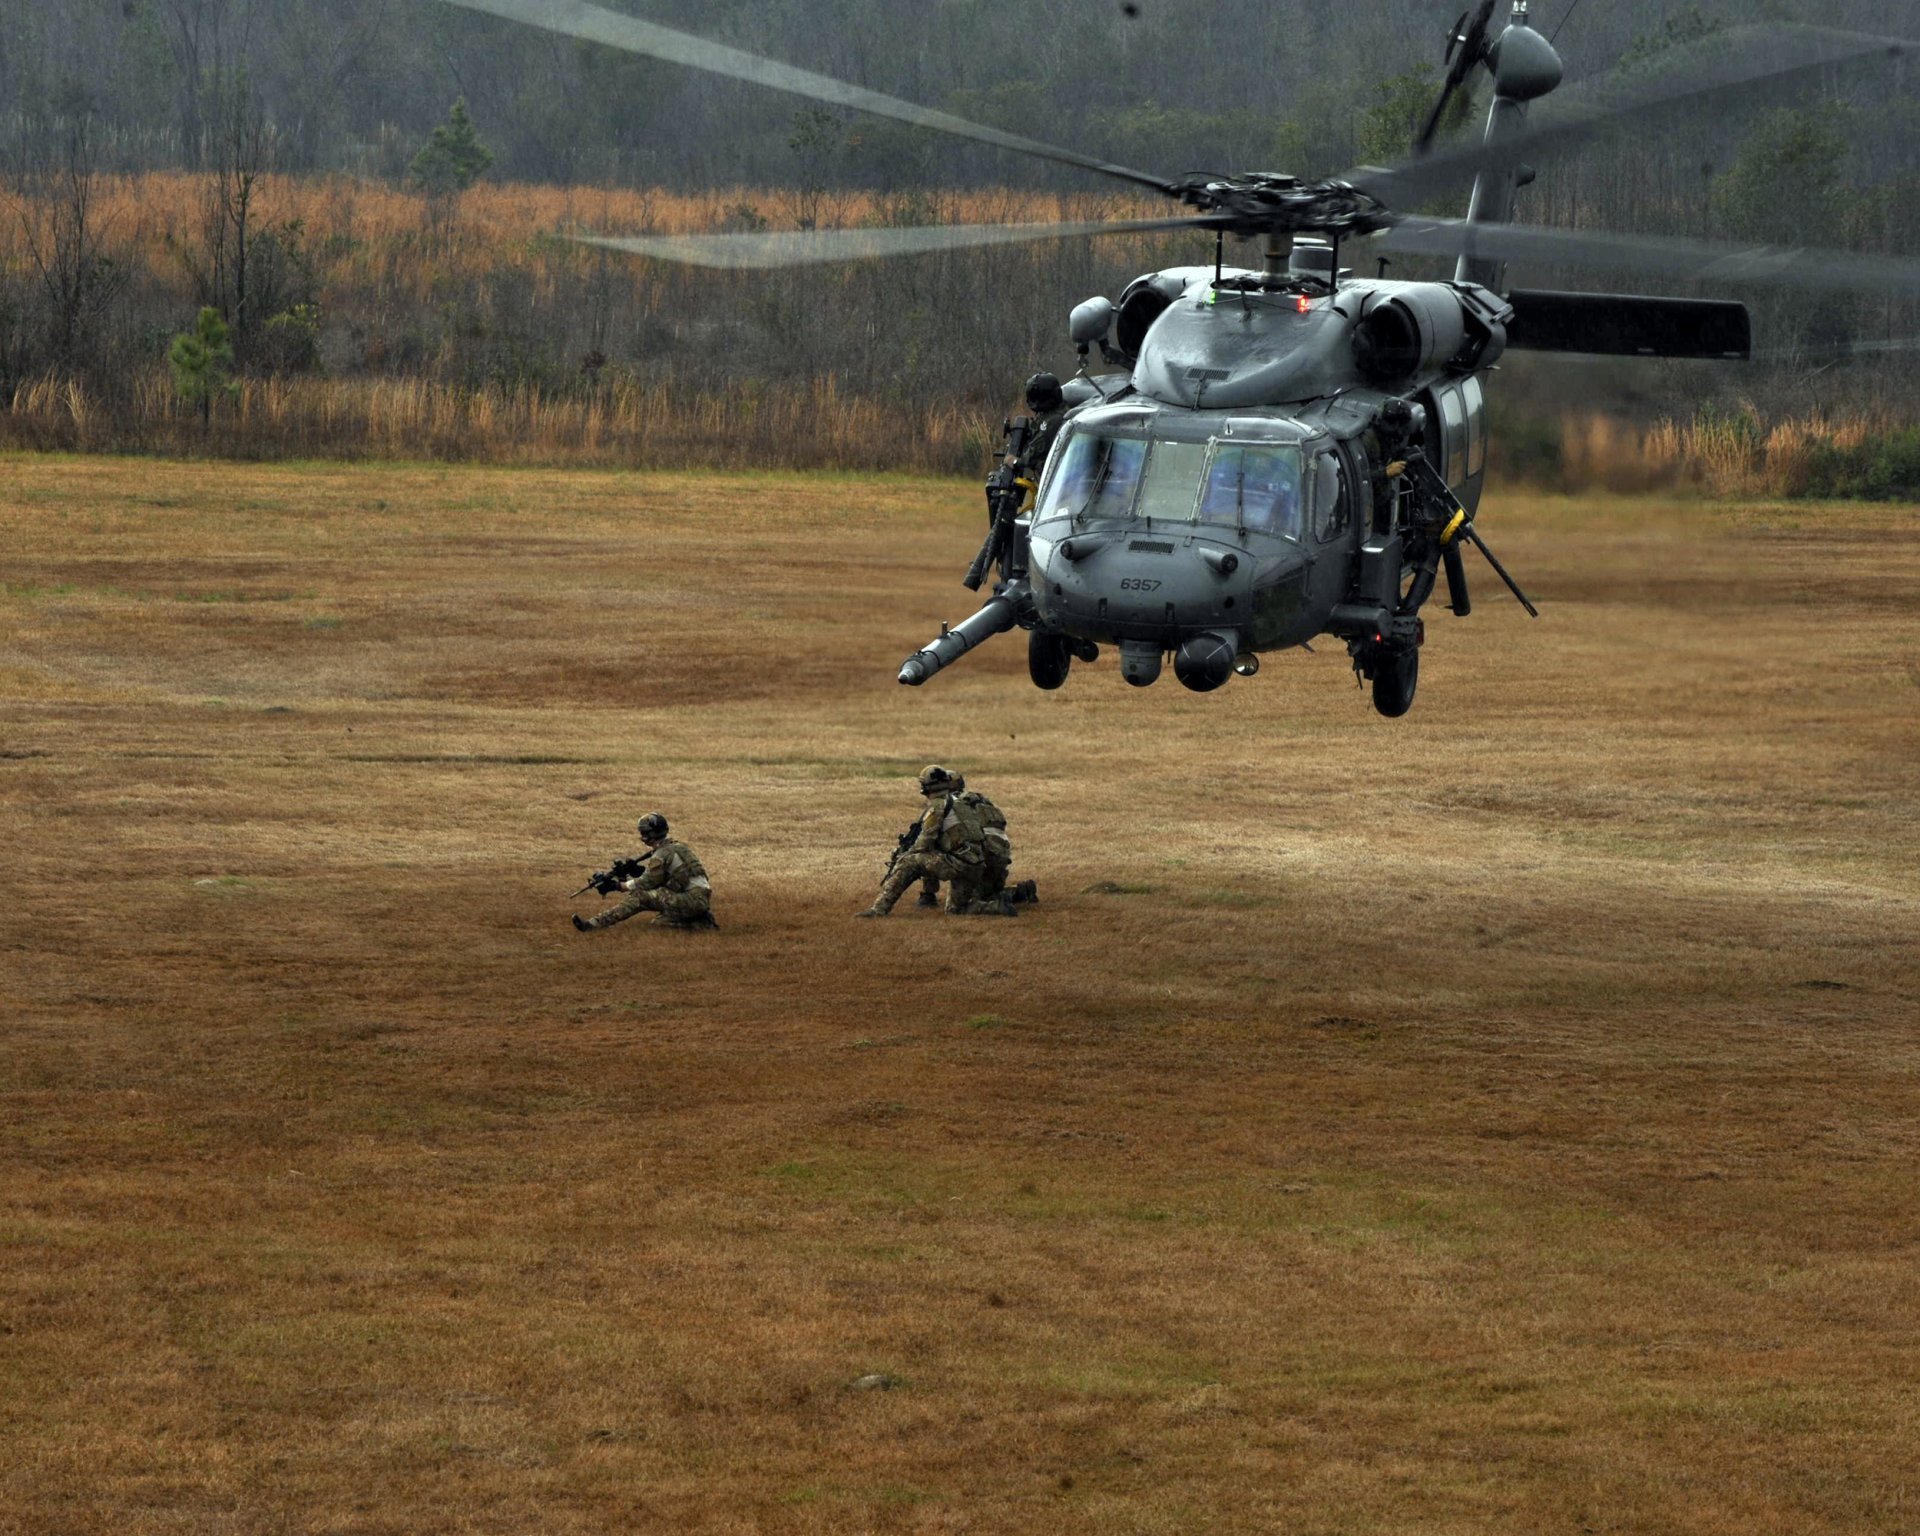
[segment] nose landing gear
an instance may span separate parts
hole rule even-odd
[[[1410,710],[1417,690],[1420,652],[1416,647],[1385,649],[1375,664],[1372,679],[1372,699],[1377,712],[1387,718],[1400,718]]]
[[[1393,633],[1350,642],[1350,650],[1356,675],[1371,682],[1373,703],[1379,715],[1392,719],[1403,717],[1411,709],[1417,690],[1420,650],[1424,640],[1424,622],[1417,620],[1397,623]]]
[[[1029,667],[1031,679],[1038,688],[1050,691],[1059,689],[1067,681],[1074,659],[1090,665],[1099,659],[1098,644],[1066,635],[1035,630],[1029,633]]]

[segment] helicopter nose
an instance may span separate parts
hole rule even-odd
[[[1197,632],[1235,629],[1247,619],[1258,560],[1221,540],[1158,530],[1074,535],[1071,539],[1034,548],[1034,595],[1046,621],[1071,633],[1107,641],[1156,642],[1160,651],[1174,650]],[[1144,686],[1158,676],[1159,664],[1149,668],[1143,660],[1127,674]],[[1213,662],[1195,659],[1188,669],[1196,675],[1213,675]]]

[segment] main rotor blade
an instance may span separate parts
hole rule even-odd
[[[1373,238],[1379,247],[1397,252],[1441,256],[1477,256],[1505,262],[1565,263],[1723,284],[1753,283],[1834,291],[1872,291],[1907,297],[1920,290],[1920,258],[1881,257],[1840,251],[1753,246],[1678,238],[1624,235],[1505,224],[1474,224],[1463,220],[1407,219]]]
[[[577,0],[445,0],[449,4],[546,29],[570,37],[760,85],[1048,161],[1069,165],[1172,195],[1177,190],[1167,179],[1012,134],[666,27]]]
[[[1871,340],[1854,340],[1768,348],[1754,352],[1752,360],[1772,364],[1822,362],[1827,366],[1853,361],[1920,352],[1920,337],[1907,337]]]
[[[1387,169],[1362,168],[1339,178],[1393,207],[1410,208],[1463,186],[1483,171],[1498,171],[1575,149],[1608,129],[1670,108],[1735,98],[1764,86],[1774,86],[1839,65],[1920,53],[1920,44],[1899,39],[1804,26],[1749,27],[1715,35],[1664,68],[1660,81],[1608,95],[1595,103],[1542,109],[1540,116],[1519,133],[1493,144],[1467,144]]]
[[[710,268],[761,269],[927,253],[955,249],[1049,241],[1074,237],[1146,233],[1186,229],[1211,232],[1211,224],[1205,219],[1173,217],[1153,220],[944,226],[624,238],[574,237],[576,243]]]

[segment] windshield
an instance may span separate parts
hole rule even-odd
[[[1301,530],[1300,459],[1297,449],[1276,446],[1217,444],[1214,449],[1199,515],[1202,522],[1230,525],[1298,539]]]
[[[1147,443],[1141,438],[1111,436],[1095,432],[1074,432],[1069,438],[1055,474],[1042,516],[1064,515],[1079,518],[1123,518],[1129,516],[1145,457]]]
[[[1299,538],[1301,530],[1301,457],[1296,446],[1211,440],[1185,441],[1076,429],[1068,436],[1036,522],[1063,516],[1079,521],[1138,518],[1159,522],[1193,522]]]

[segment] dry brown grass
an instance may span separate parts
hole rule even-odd
[[[980,532],[967,483],[349,467],[260,469],[14,457],[0,461],[5,914],[0,914],[0,1530],[18,1532],[1102,1531],[1891,1533],[1913,1529],[1920,866],[1920,529],[1910,512],[1499,501],[1483,522],[1547,611],[1533,626],[1487,584],[1471,621],[1435,620],[1422,701],[1403,723],[1374,718],[1337,654],[1284,658],[1213,697],[1125,690],[1110,659],[1041,696],[1004,640],[917,693],[890,681],[899,659],[967,601],[955,580]],[[1045,904],[1018,924],[854,923],[925,760],[954,760],[1001,801]],[[572,934],[563,897],[648,806],[666,809],[716,873],[720,935]]]
[[[343,177],[266,176],[258,181],[253,213],[258,230],[300,226],[299,245],[313,263],[323,309],[351,295],[369,295],[379,303],[445,301],[451,293],[485,295],[500,282],[524,279],[517,302],[541,305],[564,275],[598,258],[554,236],[572,232],[615,235],[704,233],[739,227],[743,211],[775,228],[796,228],[807,209],[798,194],[781,188],[725,187],[697,192],[480,183],[463,195],[452,218],[436,220],[428,199],[412,191]],[[118,258],[184,286],[202,249],[210,179],[199,173],[158,172],[103,179],[93,212]],[[868,192],[829,193],[813,212],[822,226],[935,220],[960,223],[1073,221],[1162,211],[1162,205],[1124,196],[1053,194],[990,188],[916,193],[909,203]],[[20,219],[0,219],[0,266],[26,267],[29,257]],[[649,296],[671,306],[672,289]]]
[[[81,451],[126,446],[129,438],[147,450],[291,458],[370,457],[549,466],[564,463],[613,467],[847,468],[943,471],[989,461],[1000,417],[953,403],[917,405],[845,395],[830,377],[794,384],[747,381],[724,389],[694,390],[622,376],[593,391],[566,396],[529,385],[473,388],[419,377],[361,378],[270,377],[241,379],[211,428],[203,427],[198,406],[181,399],[169,376],[155,372],[126,381],[120,402],[103,406],[80,380],[56,375],[33,379],[15,389],[10,411],[0,412],[0,433],[16,442]]]
[[[1724,498],[1785,499],[1809,495],[1818,456],[1824,451],[1852,452],[1871,440],[1912,426],[1911,413],[1889,406],[1842,415],[1819,411],[1803,414],[1767,413],[1749,403],[1737,412],[1703,415],[1691,420],[1666,419],[1646,429],[1603,415],[1571,416],[1562,421],[1560,439],[1563,471],[1570,482],[1627,494],[1692,485]]]
[[[601,188],[481,182],[464,194],[444,235],[433,225],[426,197],[407,189],[345,177],[265,176],[258,181],[256,212],[265,225],[299,221],[333,275],[347,276],[355,258],[417,248],[429,234],[439,268],[414,262],[392,269],[428,294],[440,275],[484,277],[507,263],[566,255],[543,238],[567,230],[607,234],[691,234],[723,229],[748,207],[775,227],[794,227],[801,214],[800,194],[785,188],[734,186],[684,193],[661,188]],[[210,179],[198,172],[157,172],[103,179],[95,211],[103,226],[139,258],[157,267],[179,263],[182,250],[197,243]],[[913,205],[950,222],[1066,221],[1110,216],[1118,209],[1162,209],[1159,203],[1115,194],[1053,194],[1023,189],[943,189],[914,196]],[[823,193],[819,222],[856,226],[890,221],[902,205],[899,200],[865,190]],[[0,254],[24,259],[17,225],[0,225]]]

